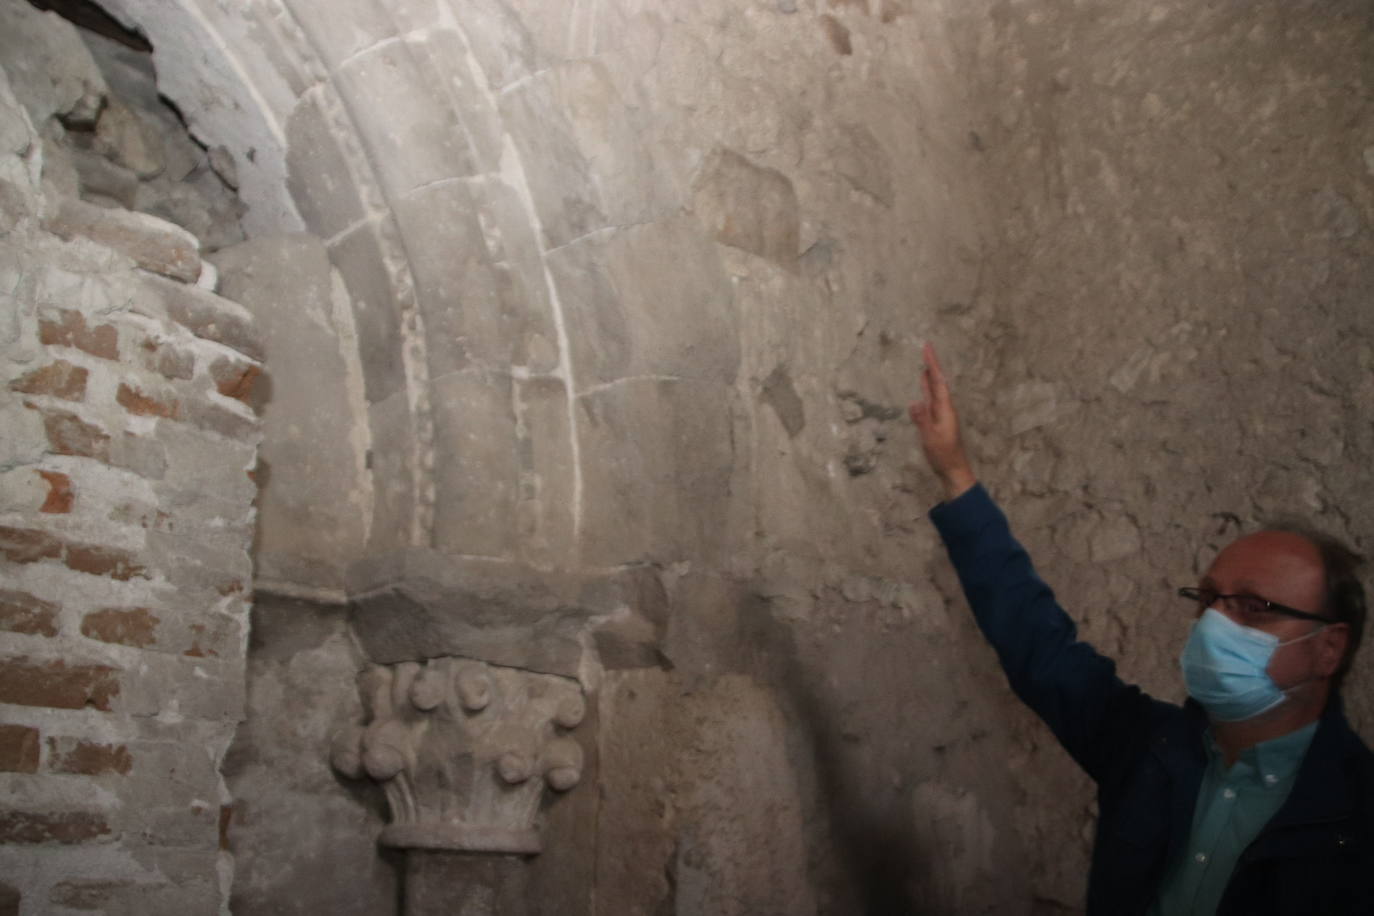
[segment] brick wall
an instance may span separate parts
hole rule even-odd
[[[203,274],[194,237],[160,219],[63,199],[41,181],[42,155],[37,133],[0,75],[0,539],[0,914],[83,912],[196,914],[220,911],[231,867],[222,842],[230,809],[218,766],[242,712],[259,421],[250,402],[262,355],[249,313],[194,283]]]

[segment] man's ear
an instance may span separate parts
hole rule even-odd
[[[1317,668],[1320,677],[1332,677],[1345,657],[1349,643],[1350,635],[1348,624],[1341,623],[1327,626],[1316,637],[1318,645]]]

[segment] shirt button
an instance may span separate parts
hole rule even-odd
[[[1197,852],[1194,857],[1195,861],[1200,864],[1205,864],[1208,858],[1206,854],[1202,852]]]
[[[1229,787],[1223,790],[1223,797],[1227,799],[1234,799],[1237,793],[1234,789]]]
[[[1268,785],[1274,785],[1278,781],[1278,777],[1274,774],[1270,773],[1264,775],[1264,782]]]

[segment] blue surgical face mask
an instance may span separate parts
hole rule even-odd
[[[1321,627],[1288,642],[1280,642],[1277,636],[1238,623],[1216,608],[1208,608],[1195,623],[1180,660],[1189,695],[1200,703],[1214,721],[1232,722],[1250,719],[1276,708],[1285,700],[1287,695],[1267,673],[1269,662],[1279,647],[1303,640],[1320,631]]]

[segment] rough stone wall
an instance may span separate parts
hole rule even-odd
[[[999,207],[979,297],[951,322],[954,368],[982,468],[1047,577],[1079,620],[1084,637],[1120,660],[1122,675],[1163,698],[1182,699],[1176,661],[1187,632],[1171,590],[1194,579],[1235,535],[1284,516],[1307,520],[1371,551],[1370,424],[1374,197],[1374,106],[1367,4],[1245,4],[1008,4],[987,21],[966,20],[960,43],[969,50],[975,95],[986,103],[975,121],[983,180]],[[1007,716],[1000,724],[1016,737],[1018,782],[1025,793],[1017,819],[1029,849],[1055,847],[1034,865],[1041,894],[1070,904],[1080,901],[1093,816],[1090,787],[1030,717]],[[1368,649],[1345,691],[1347,711],[1366,737],[1374,726]]]
[[[23,37],[32,56],[6,51],[0,86],[0,411],[0,756],[0,906],[6,913],[217,913],[227,897],[229,870],[223,843],[227,795],[218,767],[242,714],[258,421],[244,400],[261,366],[261,347],[247,312],[194,283],[203,276],[197,238],[154,216],[86,204],[45,174],[56,119],[94,121],[107,88],[74,30],[19,3],[0,11],[6,43]]]

